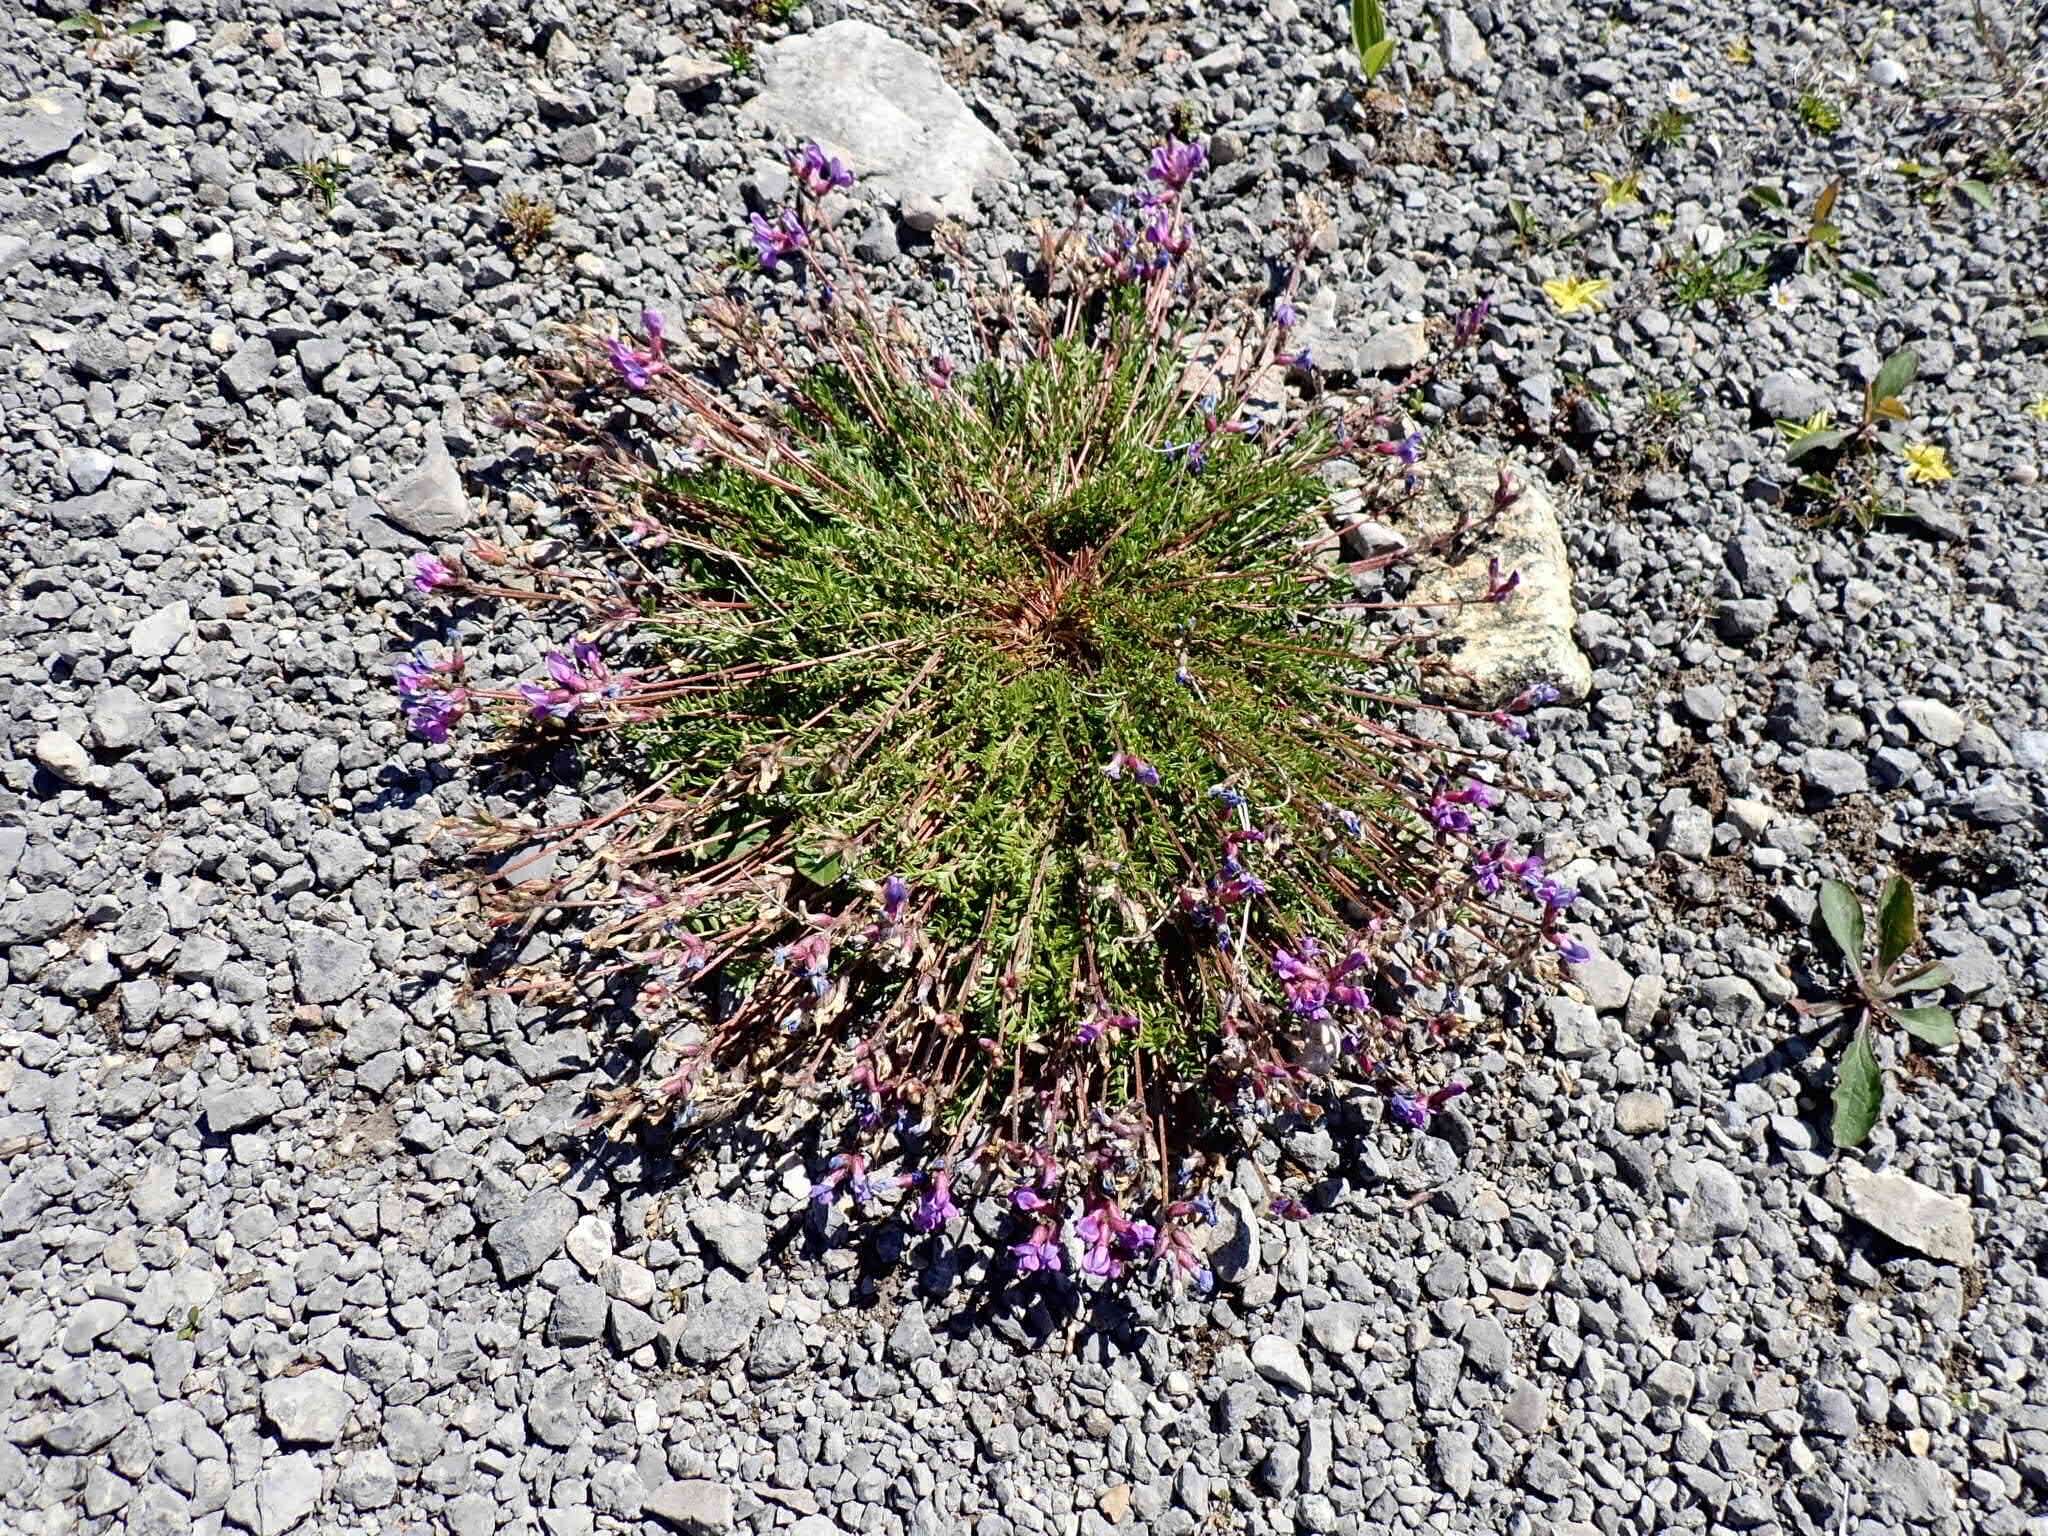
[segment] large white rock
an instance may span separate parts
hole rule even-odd
[[[758,56],[764,89],[743,108],[743,116],[794,143],[813,140],[842,157],[860,179],[901,204],[916,197],[931,198],[949,216],[969,221],[976,187],[1017,176],[1020,167],[1012,154],[972,112],[930,58],[863,21],[849,19],[772,44]]]
[[[1566,703],[1582,701],[1591,689],[1591,665],[1573,638],[1577,616],[1572,597],[1572,577],[1555,503],[1541,477],[1509,467],[1520,494],[1495,523],[1488,520],[1502,461],[1482,454],[1467,454],[1423,474],[1419,494],[1404,507],[1400,531],[1414,545],[1452,528],[1463,514],[1473,530],[1444,560],[1422,558],[1413,598],[1418,603],[1447,605],[1436,610],[1439,652],[1454,671],[1432,675],[1427,684],[1434,694],[1465,707],[1494,710],[1534,683],[1551,683]],[[1489,556],[1498,559],[1501,572],[1519,571],[1520,584],[1504,603],[1477,601],[1487,590]]]

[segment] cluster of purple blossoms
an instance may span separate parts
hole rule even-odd
[[[585,702],[595,699],[614,699],[620,696],[624,681],[607,667],[594,643],[579,640],[573,643],[570,652],[552,651],[543,659],[553,685],[529,682],[517,687],[535,722],[569,720]]]
[[[440,662],[428,662],[418,651],[394,669],[394,678],[410,730],[423,739],[436,745],[446,741],[452,728],[466,710],[469,696],[459,681],[466,661],[458,650]]]
[[[831,936],[828,930],[820,928],[795,943],[777,947],[772,954],[777,965],[799,972],[808,982],[814,996],[822,997],[828,989]]]
[[[1151,788],[1160,784],[1160,776],[1156,767],[1137,755],[1119,750],[1104,764],[1102,770],[1105,776],[1113,781],[1121,781],[1126,771],[1140,784]]]
[[[1033,1227],[1026,1238],[1009,1246],[1009,1250],[1020,1273],[1047,1272],[1060,1272],[1063,1268],[1063,1258],[1059,1243],[1059,1229],[1056,1223],[1040,1222]]]
[[[1548,911],[1563,911],[1576,901],[1578,892],[1547,875],[1545,856],[1536,852],[1517,858],[1508,856],[1507,844],[1497,842],[1473,855],[1472,870],[1476,889],[1483,895],[1498,895],[1510,878],[1520,884],[1525,892]]]
[[[1453,348],[1462,348],[1472,345],[1478,340],[1490,315],[1493,300],[1490,294],[1483,297],[1475,304],[1461,311],[1455,318],[1453,330]]]
[[[1372,1003],[1364,988],[1351,979],[1370,964],[1364,951],[1353,949],[1333,966],[1324,962],[1319,942],[1309,935],[1297,937],[1292,950],[1277,949],[1272,962],[1274,971],[1282,978],[1292,1011],[1298,1016],[1319,1023],[1330,1018],[1331,1003],[1353,1012],[1368,1012]]]
[[[1126,1219],[1115,1200],[1099,1193],[1089,1196],[1075,1229],[1084,1246],[1080,1267],[1084,1273],[1098,1278],[1113,1279],[1121,1277],[1128,1264],[1141,1262],[1151,1254],[1157,1243],[1157,1231],[1149,1222]]]
[[[810,197],[822,197],[833,190],[848,190],[856,183],[853,174],[841,160],[828,154],[814,141],[789,154],[788,161],[792,173]]]
[[[840,1152],[831,1157],[825,1177],[810,1189],[809,1198],[814,1205],[829,1206],[843,1187],[856,1205],[865,1205],[879,1198],[888,1181],[875,1179],[868,1174],[866,1157],[858,1152]]]
[[[918,1232],[929,1233],[939,1230],[962,1214],[952,1197],[953,1174],[948,1167],[935,1170],[926,1170],[904,1176],[901,1183],[918,1191],[918,1198],[911,1217],[911,1224]]]
[[[643,311],[640,318],[645,345],[637,347],[620,338],[607,339],[605,345],[608,358],[626,386],[636,392],[647,390],[655,374],[665,369],[665,320],[661,312],[650,308]]]
[[[1290,298],[1283,297],[1275,302],[1272,311],[1272,318],[1275,328],[1283,333],[1292,329],[1299,321],[1299,311]]]
[[[1206,152],[1200,145],[1188,143],[1169,137],[1165,143],[1154,148],[1147,174],[1148,179],[1159,184],[1163,192],[1153,195],[1176,195],[1183,191],[1206,164]]]
[[[1439,785],[1426,811],[1427,817],[1440,832],[1470,833],[1474,828],[1472,810],[1486,811],[1496,808],[1501,802],[1500,792],[1487,785],[1470,780],[1458,791],[1450,791],[1445,785]]]
[[[453,585],[460,580],[458,573],[446,562],[432,555],[423,553],[414,556],[411,565],[411,582],[417,592],[425,594]]]
[[[757,212],[750,217],[750,230],[757,258],[763,271],[774,275],[784,260],[801,261],[809,241],[808,231],[794,211],[785,209],[773,223]]]
[[[1106,1036],[1121,1034],[1136,1034],[1141,1026],[1137,1017],[1128,1013],[1098,1013],[1090,1016],[1076,1031],[1076,1043],[1082,1046],[1092,1045]]]

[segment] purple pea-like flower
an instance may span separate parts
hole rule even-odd
[[[1490,603],[1503,603],[1520,586],[1521,574],[1518,569],[1503,574],[1497,556],[1489,556],[1488,584],[1484,600]]]
[[[654,376],[665,368],[665,319],[659,310],[643,309],[640,317],[645,346],[637,347],[620,338],[606,339],[605,349],[609,360],[629,389],[638,392],[648,389]]]
[[[446,742],[453,726],[465,711],[467,702],[465,692],[459,690],[423,693],[415,697],[406,708],[407,726],[417,735],[430,743],[439,744]]]
[[[1412,467],[1418,463],[1422,453],[1423,433],[1418,429],[1397,440],[1374,444],[1374,451],[1383,455],[1396,458],[1405,466]]]
[[[1560,932],[1551,935],[1552,940],[1558,951],[1561,960],[1570,965],[1581,965],[1589,963],[1593,958],[1593,951],[1582,942]]]
[[[938,1230],[959,1216],[960,1212],[951,1195],[952,1175],[950,1170],[942,1169],[935,1172],[928,1171],[914,1176],[921,1192],[911,1221],[916,1230],[927,1233]]]
[[[789,156],[789,163],[792,171],[811,196],[820,197],[831,191],[851,188],[856,180],[850,170],[836,157],[828,155],[816,142],[809,142]]]
[[[1390,1113],[1395,1120],[1411,1129],[1426,1130],[1430,1121],[1430,1113],[1425,1100],[1406,1092],[1394,1093],[1389,1102]]]
[[[883,891],[884,913],[891,923],[899,920],[907,902],[909,894],[909,886],[900,875],[893,874],[884,882]]]
[[[1206,162],[1206,153],[1200,145],[1188,143],[1169,137],[1165,143],[1154,148],[1147,174],[1149,179],[1159,183],[1170,193],[1177,193],[1184,189],[1202,169]]]
[[[1028,1212],[1034,1212],[1045,1208],[1049,1204],[1039,1189],[1027,1184],[1019,1186],[1011,1192],[1011,1202],[1017,1209]]]
[[[453,584],[458,580],[456,572],[445,562],[432,555],[423,553],[414,556],[411,564],[413,585],[418,592],[425,594]]]
[[[774,224],[758,213],[751,216],[750,229],[758,261],[764,271],[774,275],[784,259],[800,259],[808,243],[808,232],[793,211],[784,210]]]
[[[1273,323],[1278,331],[1285,332],[1293,328],[1299,321],[1299,311],[1290,299],[1283,297],[1275,302],[1272,312]]]
[[[1491,311],[1493,300],[1490,294],[1459,313],[1454,323],[1453,346],[1461,348],[1472,344],[1478,339]]]
[[[1051,1224],[1041,1223],[1033,1228],[1031,1235],[1023,1241],[1010,1246],[1019,1273],[1058,1272],[1063,1269],[1063,1260],[1058,1241],[1057,1228]]]
[[[1476,888],[1484,895],[1497,895],[1503,887],[1504,873],[1505,843],[1495,843],[1489,848],[1475,853],[1472,863],[1472,872]]]

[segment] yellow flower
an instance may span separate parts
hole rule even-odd
[[[1920,484],[1945,482],[1954,478],[1947,462],[1944,447],[1928,444],[1911,444],[1899,450],[1907,462],[1906,477],[1911,483]]]
[[[2027,414],[2037,420],[2048,421],[2048,395],[2044,395],[2037,398],[2024,408]]]
[[[1602,307],[1599,299],[1613,286],[1610,280],[1602,278],[1569,278],[1546,281],[1542,285],[1543,290],[1557,310],[1564,315],[1571,315],[1585,309],[1598,309]]]
[[[1591,175],[1603,192],[1601,210],[1610,212],[1640,201],[1640,173],[1632,172],[1616,177],[1595,170]]]

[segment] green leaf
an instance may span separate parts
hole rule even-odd
[[[83,33],[92,29],[92,19],[87,13],[77,13],[57,23],[58,30],[76,33]]]
[[[1930,962],[1911,971],[1889,983],[1885,989],[1887,995],[1894,996],[1921,991],[1938,991],[1948,986],[1953,978],[1949,967],[1939,962]]]
[[[1860,1145],[1868,1136],[1876,1121],[1884,1094],[1883,1074],[1872,1046],[1868,1027],[1866,1023],[1859,1025],[1839,1063],[1833,1098],[1832,1136],[1836,1148],[1847,1149]]]
[[[1894,1010],[1894,1015],[1910,1035],[1928,1045],[1937,1048],[1946,1048],[1954,1045],[1957,1039],[1955,1022],[1952,1013],[1945,1007],[1929,1006]]]
[[[154,34],[162,29],[164,23],[158,19],[152,18],[129,24],[125,30],[128,37],[138,38]]]
[[[1844,268],[1841,272],[1842,282],[1871,299],[1881,300],[1885,295],[1876,277],[1869,272]]]
[[[1365,79],[1369,82],[1375,79],[1385,68],[1392,58],[1396,45],[1393,39],[1386,37],[1361,53],[1361,66]]]
[[[1848,441],[1852,434],[1847,429],[1824,429],[1803,435],[1787,448],[1787,464],[1796,464],[1803,458],[1815,453],[1839,448]]]
[[[1368,80],[1377,72],[1368,62],[1370,54],[1386,39],[1387,31],[1383,0],[1351,0],[1350,17],[1354,46]]]
[[[1861,971],[1865,940],[1865,919],[1859,896],[1853,889],[1840,881],[1824,878],[1819,889],[1819,909],[1828,933],[1853,970]]]
[[[1507,200],[1507,210],[1512,223],[1520,234],[1526,238],[1532,233],[1534,226],[1533,216],[1527,204],[1510,196]]]
[[[736,807],[707,822],[703,829],[707,846],[703,856],[707,863],[717,863],[751,851],[767,841],[772,833],[772,826],[764,820],[757,820]]]
[[[1995,208],[1995,197],[1990,187],[1980,180],[1967,179],[1959,183],[1959,190],[1986,212]]]
[[[1877,968],[1880,975],[1886,974],[1905,952],[1912,947],[1918,936],[1915,894],[1909,881],[1895,874],[1887,880],[1881,892],[1879,904],[1879,946]]]
[[[810,849],[798,847],[793,861],[797,872],[805,879],[821,887],[833,885],[839,880],[844,868],[843,852],[839,849]]]
[[[1782,192],[1775,186],[1765,183],[1758,183],[1748,188],[1747,197],[1766,207],[1780,212],[1787,211],[1789,205]]]
[[[1917,356],[1910,347],[1901,347],[1887,358],[1881,366],[1871,385],[1871,399],[1881,401],[1899,396],[1914,379],[1917,369]]]

